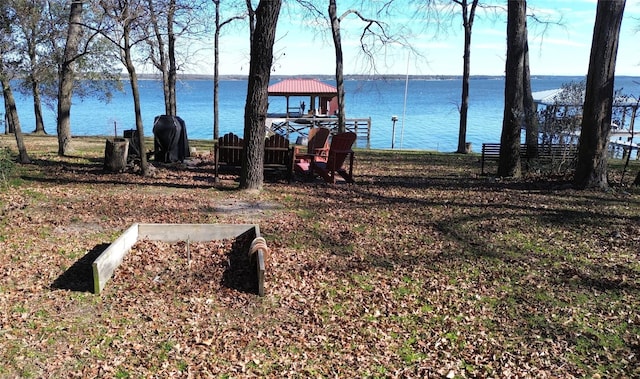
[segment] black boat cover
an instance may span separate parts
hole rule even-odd
[[[190,151],[185,122],[180,117],[165,115],[155,116],[153,129],[154,137],[154,155],[156,161],[167,163],[183,162],[185,158],[190,156]]]

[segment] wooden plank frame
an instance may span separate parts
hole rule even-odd
[[[203,242],[247,236],[248,243],[241,248],[250,254],[251,243],[257,239],[261,239],[259,226],[255,224],[143,224],[137,223],[132,225],[115,240],[92,264],[94,287],[94,294],[100,294],[133,245],[139,240],[144,239],[156,241],[172,242],[185,241]],[[264,296],[265,261],[267,251],[259,250],[254,253],[257,258],[250,261],[256,261],[259,296]]]

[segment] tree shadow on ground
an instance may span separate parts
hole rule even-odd
[[[227,264],[221,281],[223,286],[240,292],[258,295],[258,289],[257,268],[248,253],[249,247],[253,238],[249,235],[243,235],[237,237],[232,246],[231,250],[227,255]]]
[[[28,173],[21,176],[22,180],[37,182],[63,184],[82,184],[137,185],[161,187],[190,189],[195,188],[204,189],[217,188],[223,190],[229,190],[228,186],[221,185],[215,181],[213,161],[200,160],[190,163],[177,162],[173,163],[149,162],[150,167],[154,168],[156,172],[148,176],[141,176],[137,167],[130,166],[123,172],[110,172],[105,170],[100,159],[96,160],[89,159],[88,163],[39,159],[33,161],[32,165],[38,168],[39,173]],[[265,170],[265,180],[271,182],[288,182],[288,175],[281,170]],[[239,176],[233,175],[233,181],[239,181]]]
[[[64,157],[71,159],[82,159],[94,164],[98,164],[102,165],[104,162],[104,158],[100,157],[89,157],[77,156],[69,155]],[[39,159],[38,162],[46,162],[46,160]]]
[[[573,266],[565,265],[552,270],[555,274],[553,277],[555,282],[566,285],[570,287],[585,287],[605,292],[608,291],[629,291],[636,292],[640,291],[640,286],[637,281],[638,273],[630,267],[625,266],[618,264],[608,266],[577,264]]]
[[[51,286],[52,289],[70,290],[77,292],[93,292],[94,288],[92,264],[98,257],[110,244],[103,243],[96,246],[76,262],[57,278],[54,281]]]
[[[460,232],[455,225],[461,222],[460,218],[455,221],[439,222],[435,224],[438,230],[446,237],[462,246],[461,250],[442,254],[438,257],[444,262],[449,262],[459,259],[468,259],[472,257],[479,259],[496,260],[505,265],[519,268],[524,267],[532,267],[534,271],[545,274],[549,279],[551,283],[567,285],[576,288],[584,288],[615,292],[630,291],[637,292],[640,288],[637,281],[638,273],[633,267],[617,264],[613,265],[605,264],[594,260],[576,261],[570,265],[564,264],[559,264],[560,258],[549,255],[545,258],[543,253],[533,253],[525,248],[521,248],[517,243],[509,244],[505,241],[503,246],[496,247],[496,243],[491,243],[483,240],[477,236],[466,235]],[[544,259],[550,260],[545,264]],[[588,215],[581,218],[587,219]]]
[[[105,171],[101,164],[89,163],[64,162],[49,160],[37,160],[32,163],[41,169],[42,173],[21,175],[22,180],[37,182],[64,184],[98,184],[127,185],[132,184],[148,186],[179,188],[199,188],[206,189],[214,187],[213,176],[213,171],[212,167],[199,166],[189,167],[183,164],[149,164],[158,170],[159,174],[145,177],[129,169],[122,173]]]

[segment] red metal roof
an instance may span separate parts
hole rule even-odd
[[[271,95],[281,96],[290,95],[337,95],[337,91],[336,87],[330,85],[322,82],[316,79],[285,79],[268,87],[268,94]]]

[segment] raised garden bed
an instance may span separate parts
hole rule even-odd
[[[183,290],[190,286],[198,287],[211,282],[221,283],[228,287],[244,291],[252,291],[264,297],[265,256],[267,248],[257,226],[252,224],[133,224],[93,262],[94,293],[100,294],[117,269],[122,263],[126,255],[133,250],[136,255],[131,257],[131,266],[127,271],[137,274],[132,276],[132,280],[148,280],[150,286],[161,287],[161,284]]]

